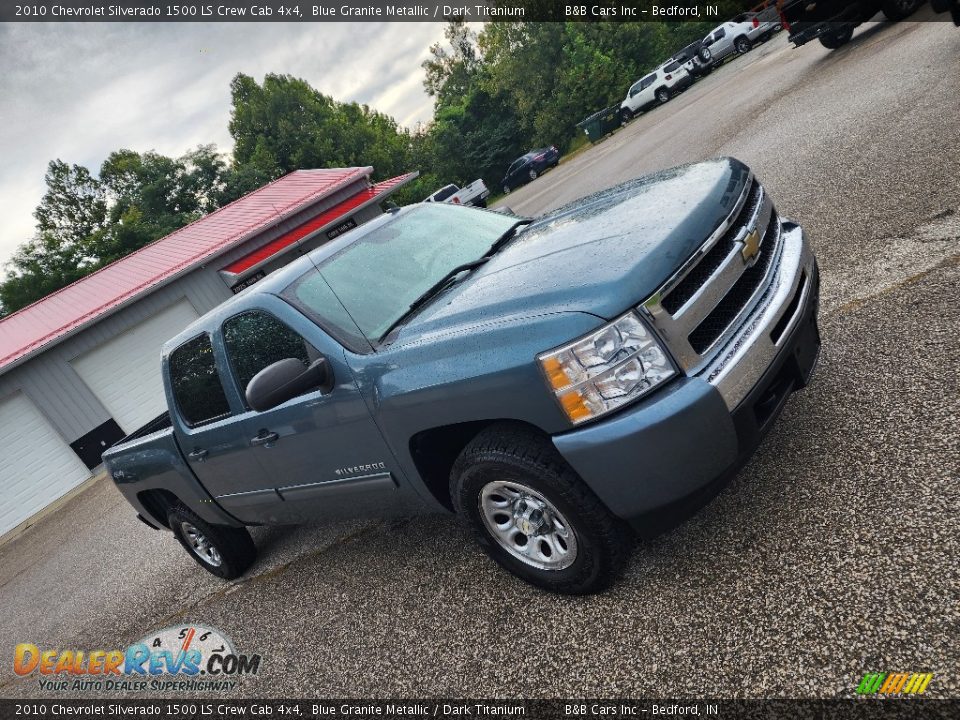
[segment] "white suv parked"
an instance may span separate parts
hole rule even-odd
[[[634,115],[655,105],[666,103],[675,94],[693,83],[694,78],[679,61],[671,60],[636,82],[631,87],[620,108],[621,117],[625,123],[632,119]]]

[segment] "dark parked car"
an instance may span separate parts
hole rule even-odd
[[[535,179],[547,169],[551,167],[556,167],[559,162],[560,156],[559,150],[554,146],[531,151],[517,159],[510,165],[501,183],[504,193],[508,193],[513,189]]]

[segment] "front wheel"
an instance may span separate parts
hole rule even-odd
[[[888,19],[895,22],[903,20],[914,13],[922,4],[921,0],[882,0],[881,5],[881,10]]]
[[[656,92],[655,96],[657,101],[662,104],[668,102],[671,96],[670,91],[666,88],[659,88]]]
[[[838,48],[844,45],[850,41],[853,35],[853,27],[847,27],[832,33],[828,33],[820,36],[819,41],[825,48],[833,50]]]
[[[176,538],[199,565],[211,573],[225,579],[234,579],[243,574],[250,566],[256,557],[256,549],[252,539],[246,528],[236,528],[208,523],[183,505],[178,505],[168,514],[168,525]]]
[[[569,594],[586,594],[603,590],[613,582],[628,555],[631,535],[626,525],[612,514],[567,464],[552,445],[533,431],[521,426],[502,425],[486,429],[465,448],[455,463],[451,475],[451,496],[459,514],[468,521],[478,542],[488,555],[509,572],[532,584],[553,592]]]

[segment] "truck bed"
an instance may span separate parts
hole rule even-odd
[[[169,412],[164,412],[130,434],[122,438],[111,445],[111,448],[125,444],[130,441],[141,438],[163,429],[172,427],[172,423]]]

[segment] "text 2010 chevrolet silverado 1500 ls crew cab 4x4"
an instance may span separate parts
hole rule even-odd
[[[708,495],[751,454],[793,391],[806,385],[819,355],[817,266],[801,227],[778,216],[770,197],[748,168],[737,160],[721,159],[660,172],[595,194],[536,221],[444,204],[425,204],[391,211],[276,272],[203,317],[165,345],[161,359],[169,413],[105,453],[109,474],[146,523],[169,529],[204,568],[227,579],[241,574],[254,560],[254,546],[245,526],[450,510],[462,514],[489,555],[509,571],[546,589],[570,593],[592,592],[609,584],[627,555],[632,530],[642,530],[655,513],[690,496]]]

